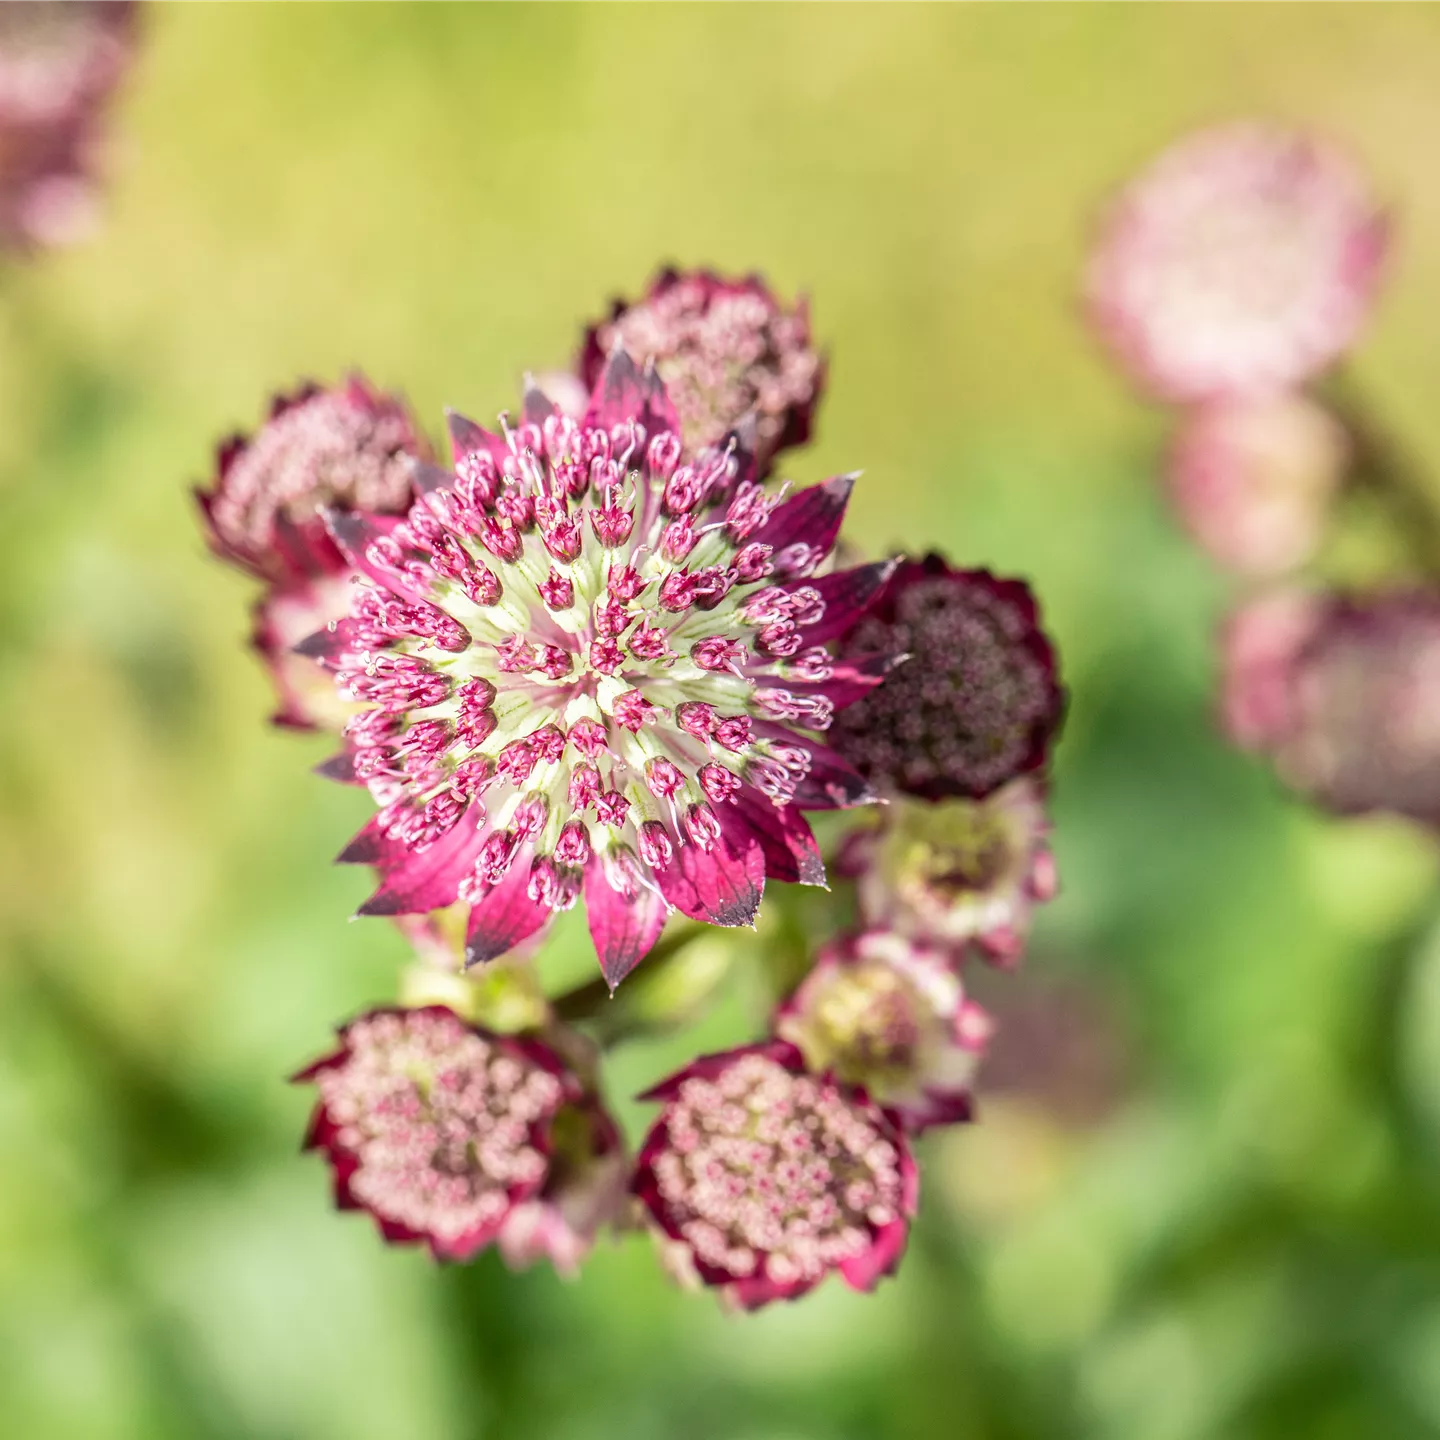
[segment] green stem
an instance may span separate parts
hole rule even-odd
[[[616,996],[602,976],[551,998],[550,1005],[556,1018],[567,1023],[578,1023],[603,1017],[608,1007],[616,1003]],[[654,979],[679,956],[686,946],[706,932],[707,927],[697,924],[691,924],[676,929],[661,939],[642,961],[644,977]],[[641,982],[641,973],[622,983],[626,986],[635,986]]]
[[[1357,483],[1383,501],[1420,570],[1430,579],[1440,579],[1440,493],[1428,482],[1426,469],[1376,417],[1374,408],[1364,396],[1349,372],[1338,372],[1323,388],[1323,398],[1348,432],[1353,449],[1353,470]]]

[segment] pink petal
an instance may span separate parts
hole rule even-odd
[[[503,954],[541,929],[553,916],[549,906],[531,899],[528,894],[531,851],[528,846],[519,852],[498,884],[489,888],[471,907],[467,929],[465,960],[467,966],[485,963]]]
[[[584,892],[589,927],[603,976],[612,991],[655,944],[665,924],[669,909],[663,898],[648,887],[640,886],[633,898],[628,898],[610,885],[599,857],[594,857],[585,869]]]
[[[845,1283],[855,1290],[865,1292],[872,1291],[881,1279],[895,1271],[904,1252],[908,1238],[909,1222],[904,1218],[897,1218],[878,1229],[872,1246],[860,1255],[843,1262],[839,1268]]]
[[[866,780],[834,750],[813,739],[772,722],[756,720],[754,724],[755,735],[802,749],[810,755],[810,768],[797,784],[793,803],[803,810],[821,810],[850,808],[874,803],[878,797]]]
[[[557,407],[531,377],[527,376],[522,401],[522,418],[525,423],[541,424],[544,420],[557,413]]]
[[[509,452],[503,437],[496,435],[455,411],[446,411],[446,418],[453,463],[458,463],[466,455],[477,452],[489,454],[499,464],[508,456]]]
[[[380,569],[371,563],[365,552],[372,541],[390,535],[401,521],[397,518],[331,510],[324,512],[324,520],[329,533],[351,565],[382,588],[413,602],[426,601],[428,597],[421,588],[404,582],[392,572]]]
[[[358,910],[359,915],[390,915],[422,913],[449,905],[455,901],[460,883],[473,866],[482,838],[473,818],[464,814],[451,830],[423,850],[409,851],[400,862],[384,872],[381,886]]]
[[[347,617],[326,625],[291,647],[292,653],[312,659],[331,668],[346,668],[352,665],[358,656],[353,637],[355,622]]]
[[[784,688],[800,695],[824,695],[832,700],[836,709],[844,708],[877,687],[902,661],[901,657],[885,654],[873,654],[834,664],[830,677],[823,681],[807,682],[792,676],[764,676],[757,678],[761,688]]]
[[[608,358],[595,386],[584,423],[609,429],[624,420],[635,419],[644,425],[648,438],[662,431],[680,432],[680,422],[661,381],[650,366],[642,372],[627,353],[617,348]]]
[[[844,635],[863,617],[884,589],[898,562],[891,560],[860,566],[819,577],[797,581],[783,588],[791,590],[808,585],[818,591],[824,603],[824,612],[817,621],[801,629],[807,644],[821,643]]]
[[[731,1281],[726,1287],[727,1294],[742,1309],[749,1312],[775,1301],[792,1301],[807,1293],[815,1287],[824,1276],[816,1276],[783,1284],[763,1277],[753,1277]]]
[[[855,481],[856,475],[844,475],[801,491],[778,506],[752,538],[773,547],[777,562],[776,579],[782,582],[793,577],[783,568],[782,551],[798,543],[809,547],[818,559],[829,553],[836,540]]]
[[[313,767],[311,772],[317,775],[344,784],[361,784],[354,771],[354,756],[352,752],[342,751]]]
[[[392,869],[403,861],[411,848],[403,842],[387,838],[382,827],[383,822],[379,814],[370,818],[336,858],[336,864],[369,864],[381,869]]]
[[[749,831],[764,853],[767,878],[813,886],[826,886],[826,871],[819,847],[807,823],[794,806],[777,807],[752,787],[746,786],[736,795],[733,805],[723,807],[719,814],[725,834],[732,834],[731,827]]]
[[[757,840],[747,834],[737,845],[731,835],[723,833],[709,852],[690,842],[679,845],[671,862],[657,877],[666,900],[689,918],[721,926],[732,927],[752,924],[763,893],[766,861]]]
[[[418,495],[427,495],[450,488],[454,485],[456,477],[453,472],[424,461],[416,463],[412,471],[412,485]]]
[[[283,511],[275,514],[270,548],[279,556],[287,571],[293,575],[319,576],[340,574],[348,567],[340,551],[328,534],[326,525],[317,514],[298,524]]]

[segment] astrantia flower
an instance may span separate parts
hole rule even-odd
[[[781,1041],[701,1058],[648,1093],[664,1106],[641,1151],[633,1188],[665,1241],[666,1258],[681,1276],[721,1288],[728,1298],[746,1310],[806,1293],[834,1270],[855,1290],[870,1290],[899,1264],[918,1197],[918,1175],[902,1132],[865,1093],[807,1072],[797,1049]]]
[[[1162,399],[1188,401],[1274,392],[1306,380],[1333,362],[1352,344],[1372,308],[1386,251],[1387,225],[1363,178],[1347,159],[1311,136],[1264,124],[1237,123],[1202,132],[1176,143],[1120,195],[1104,225],[1091,265],[1087,299],[1100,333],[1136,380]]]
[[[773,1028],[779,1037],[797,1047],[811,1073],[829,1073],[842,1082],[859,1087],[912,1131],[970,1118],[970,1085],[992,1028],[984,1011],[965,997],[961,982],[947,958],[890,931],[872,931],[842,938],[824,948],[801,985],[777,1011]]]
[[[1063,702],[1053,648],[1040,626],[1037,606],[1029,589],[1022,581],[999,579],[985,570],[955,571],[933,553],[923,561],[904,561],[891,576],[880,599],[846,638],[842,653],[858,664],[865,655],[902,653],[909,656],[883,684],[838,716],[829,738],[832,746],[878,789],[904,792],[932,800],[953,796],[984,797],[1012,779],[1043,767],[1062,716]]]
[[[1225,690],[1227,724],[1237,742],[1268,755],[1285,782],[1339,813],[1390,811],[1440,825],[1440,597],[1422,590],[1355,597],[1335,595],[1270,597],[1240,614],[1227,632]]]
[[[1324,409],[1298,395],[1286,394],[1245,401],[1200,406],[1182,424],[1173,451],[1168,474],[1171,497],[1188,532],[1216,562],[1239,573],[1275,576],[1306,563],[1318,549],[1347,458],[1348,444],[1344,430]]]
[[[197,493],[209,542],[217,555],[267,583],[268,589],[256,605],[253,641],[273,677],[282,704],[276,722],[301,727],[337,728],[354,707],[340,703],[333,684],[312,661],[294,653],[294,645],[349,610],[353,570],[329,536],[320,510],[360,508],[385,515],[402,512],[411,504],[414,463],[429,451],[403,402],[373,389],[358,375],[330,390],[311,384],[273,400],[269,419],[252,437],[234,436],[219,447],[214,487]]]
[[[826,644],[852,627],[891,572],[887,563],[814,576],[836,538],[851,481],[835,480],[781,500],[753,482],[753,462],[733,445],[682,464],[676,417],[659,382],[616,352],[581,424],[561,415],[532,390],[523,426],[500,437],[452,416],[455,474],[422,468],[423,497],[400,523],[369,515],[331,516],[334,536],[373,584],[358,590],[350,615],[302,647],[335,669],[344,695],[373,707],[350,722],[343,768],[368,784],[383,808],[340,858],[377,866],[383,881],[362,914],[421,912],[462,899],[470,905],[467,956],[472,963],[499,956],[584,896],[602,970],[613,986],[655,942],[670,908],[721,926],[751,923],[767,877],[822,884],[824,868],[800,808],[831,808],[871,800],[867,785],[834,753],[800,732],[825,730],[839,708],[877,684],[891,664],[888,653],[840,663]]]
[[[679,272],[669,268],[658,275],[641,301],[615,301],[610,319],[588,329],[579,367],[585,385],[594,387],[608,355],[618,344],[640,364],[653,362],[676,408],[687,453],[719,443],[748,416],[754,416],[756,459],[762,471],[779,450],[806,442],[824,378],[824,364],[812,346],[808,309],[804,301],[787,311],[758,276],[729,280],[707,270]]]
[[[94,212],[94,174],[103,110],[130,60],[134,42],[134,5],[127,3],[56,3],[52,0],[11,0],[0,7],[0,245],[24,248],[65,243],[80,237],[89,227]]]
[[[423,439],[402,400],[375,390],[358,374],[339,387],[325,388],[309,383],[272,401],[269,418],[253,436],[236,435],[219,446],[214,488],[197,494],[215,553],[262,579],[277,584],[345,572],[349,567],[328,534],[322,512],[327,508],[397,514],[409,507],[414,461],[426,453]]]
[[[551,1175],[551,1132],[563,1105],[578,1098],[579,1084],[552,1053],[536,1042],[496,1036],[466,1024],[447,1008],[372,1011],[340,1030],[341,1048],[295,1077],[315,1083],[320,1095],[305,1147],[324,1150],[333,1168],[337,1205],[368,1210],[388,1241],[426,1241],[437,1259],[464,1260],[493,1240],[520,1206],[539,1194]]]
[[[1023,952],[1035,904],[1053,899],[1058,887],[1055,859],[1048,843],[1050,828],[1041,782],[1028,776],[1011,782],[984,800],[953,800],[932,804],[897,803],[888,807],[878,828],[859,832],[847,840],[842,863],[857,880],[861,914],[866,923],[898,932],[920,944],[958,957],[975,945],[988,958],[1003,963],[1014,961]]]

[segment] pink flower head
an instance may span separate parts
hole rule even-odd
[[[127,3],[55,3],[51,0],[13,0],[0,6],[0,246],[25,250],[78,240],[90,228],[95,206],[95,171],[105,109],[133,56],[135,5]]]
[[[496,1237],[499,1250],[509,1268],[522,1269],[544,1258],[564,1276],[573,1276],[591,1249],[600,1229],[621,1222],[632,1202],[628,1194],[629,1162],[618,1126],[596,1101],[588,1098],[580,1104],[568,1105],[557,1114],[551,1132],[550,1170],[540,1193],[514,1207]]]
[[[1440,826],[1440,598],[1428,591],[1398,591],[1361,597],[1336,595],[1268,597],[1244,610],[1232,622],[1226,635],[1224,695],[1228,728],[1238,743],[1269,756],[1284,781],[1339,814],[1386,810]]]
[[[984,957],[1001,964],[1014,963],[1025,949],[1035,904],[1051,900],[1059,889],[1056,865],[1049,843],[1050,826],[1041,783],[1033,777],[1020,777],[981,801],[960,799],[922,805],[900,802],[887,808],[880,828],[854,835],[845,847],[844,866],[857,876],[861,914],[867,924],[895,931],[921,945],[959,958],[975,946]]]
[[[388,1242],[425,1241],[438,1260],[466,1260],[496,1237],[522,1204],[541,1193],[551,1173],[551,1136],[558,1112],[579,1094],[579,1084],[553,1053],[539,1043],[494,1035],[471,1026],[442,1006],[406,1010],[384,1009],[369,1012],[339,1031],[340,1048],[295,1077],[315,1084],[320,1094],[305,1147],[324,1150],[333,1169],[337,1206],[368,1210]]]
[[[1298,395],[1286,394],[1201,406],[1185,417],[1170,460],[1169,483],[1172,500],[1190,536],[1219,564],[1238,573],[1258,576],[1277,575],[1305,564],[1318,550],[1347,459],[1348,442],[1343,428],[1321,407]]]
[[[633,1187],[663,1240],[667,1260],[683,1278],[718,1288],[744,1310],[804,1294],[835,1270],[853,1290],[869,1291],[899,1264],[918,1197],[918,1175],[901,1130],[862,1092],[807,1072],[796,1048],[781,1041],[700,1058],[647,1094],[664,1105],[641,1150]]]
[[[1052,645],[1040,626],[1038,610],[1029,588],[1022,581],[998,579],[986,570],[954,571],[934,553],[923,560],[900,563],[878,601],[844,641],[846,657],[900,653],[908,657],[884,683],[837,718],[830,737],[833,747],[880,790],[905,792],[931,801],[953,796],[984,797],[1017,776],[1043,768],[1063,715],[1064,700]]]
[[[1289,588],[1273,591],[1248,601],[1228,619],[1221,640],[1221,721],[1231,741],[1242,749],[1259,752],[1270,749],[1291,732],[1297,721],[1296,666],[1319,628],[1326,608],[1322,598],[1304,591]]]
[[[961,982],[944,957],[890,931],[870,931],[837,940],[823,949],[802,984],[775,1014],[774,1033],[799,1049],[807,1069],[861,1088],[911,1131],[971,1118],[971,1083],[992,1028],[984,1011],[965,997]]]
[[[806,301],[787,311],[758,276],[730,280],[708,270],[685,272],[662,270],[639,302],[614,301],[610,319],[588,328],[578,367],[585,385],[594,387],[607,357],[618,344],[640,364],[653,362],[678,413],[681,435],[688,452],[719,444],[749,416],[754,416],[756,460],[762,472],[778,451],[807,441],[824,379],[824,365],[812,344]]]
[[[806,733],[826,729],[838,709],[881,682],[889,656],[837,661],[826,644],[853,626],[891,573],[888,563],[811,576],[834,543],[851,485],[845,477],[780,500],[754,483],[752,458],[733,446],[680,463],[675,414],[659,381],[616,351],[580,424],[531,391],[522,425],[499,436],[452,416],[455,475],[421,471],[423,497],[400,523],[369,514],[331,515],[334,536],[372,583],[358,590],[350,616],[302,647],[334,669],[344,696],[372,707],[350,722],[344,768],[366,782],[383,808],[340,858],[377,866],[383,882],[361,913],[416,913],[463,900],[469,904],[468,962],[490,960],[538,931],[583,895],[603,973],[614,986],[653,945],[672,907],[694,919],[727,926],[751,924],[767,877],[822,884],[824,867],[800,809],[851,806],[874,798],[854,769]]]
[[[235,435],[219,446],[214,488],[196,492],[211,546],[219,556],[263,580],[279,585],[348,572],[350,567],[328,535],[321,511],[358,509],[385,514],[400,514],[411,504],[414,463],[427,455],[427,447],[402,400],[374,390],[364,378],[357,374],[333,389],[307,383],[292,393],[275,396],[266,422],[251,436]]]
[[[234,436],[219,447],[214,488],[196,493],[209,543],[217,555],[265,582],[268,588],[255,606],[253,642],[271,676],[280,700],[275,722],[296,728],[338,729],[353,707],[339,700],[333,682],[314,661],[293,651],[300,641],[348,613],[354,570],[331,540],[320,512],[325,506],[345,510],[356,506],[388,515],[404,511],[413,500],[413,469],[429,450],[402,401],[375,391],[358,375],[332,390],[309,384],[273,400],[269,418],[253,437]]]
[[[1326,368],[1352,345],[1373,305],[1387,247],[1387,224],[1364,179],[1345,157],[1311,136],[1263,123],[1234,123],[1191,135],[1170,148],[1118,197],[1101,230],[1088,275],[1088,304],[1101,335],[1136,381],[1160,398],[1179,402],[1240,397],[1286,389]]]

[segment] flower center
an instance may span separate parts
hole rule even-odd
[[[663,869],[682,843],[711,848],[722,830],[714,808],[736,795],[743,773],[778,804],[787,801],[810,761],[804,749],[757,737],[750,712],[769,713],[763,677],[810,673],[828,653],[803,644],[798,626],[824,614],[814,587],[775,585],[771,547],[749,540],[776,502],[751,484],[735,485],[735,461],[719,451],[681,467],[679,439],[664,430],[646,443],[644,428],[630,420],[607,432],[553,417],[512,435],[500,465],[484,448],[461,456],[455,484],[418,502],[394,533],[371,541],[366,558],[414,603],[363,589],[351,611],[357,663],[338,676],[347,697],[376,704],[349,727],[357,772],[381,801],[386,830],[423,849],[469,814],[492,828],[461,898],[471,900],[502,877],[527,845],[540,866],[531,895],[559,909],[575,901],[584,866],[596,848],[627,870],[616,887],[639,882],[643,869]],[[824,698],[777,687],[772,696],[820,728],[830,717]]]
[[[357,1158],[358,1168],[349,1183],[356,1197],[379,1215],[418,1232],[453,1240],[501,1219],[516,1194],[533,1192],[544,1179],[548,1161],[535,1142],[537,1128],[554,1114],[563,1096],[557,1076],[500,1048],[455,1017],[431,1011],[371,1015],[354,1023],[345,1034],[349,1054],[343,1064],[319,1072],[316,1079],[324,1106],[338,1130],[338,1144]]]
[[[677,1228],[700,1260],[742,1279],[760,1273],[781,1285],[812,1278],[868,1249],[874,1229],[892,1222],[902,1211],[902,1184],[897,1149],[873,1118],[829,1082],[791,1071],[758,1053],[742,1057],[715,1079],[687,1078],[664,1115],[669,1145],[653,1162],[659,1192]]]
[[[872,616],[857,627],[848,647],[855,652],[907,652],[911,655],[881,686],[846,709],[837,719],[832,743],[866,776],[927,797],[986,794],[1025,767],[1038,729],[1053,720],[1056,699],[1045,659],[1035,651],[1033,626],[1017,607],[983,582],[953,575],[918,580],[899,594],[891,621]]]

